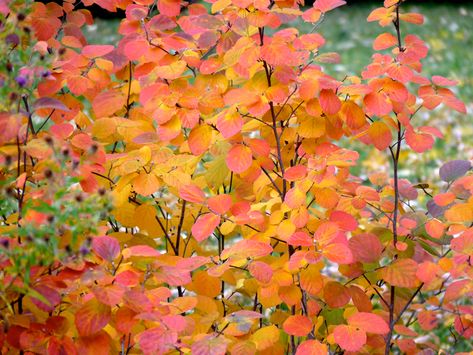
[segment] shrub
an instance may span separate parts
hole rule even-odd
[[[335,79],[324,73],[323,66],[339,61],[338,55],[324,50],[325,39],[315,31],[330,11],[346,3],[341,0],[317,0],[309,9],[293,1],[216,1],[189,3],[172,0],[82,1],[86,7],[94,3],[111,12],[125,10],[117,45],[88,45],[81,29],[94,22],[90,12],[73,1],[47,4],[16,1],[0,2],[2,34],[0,140],[1,190],[0,264],[1,352],[51,354],[146,353],[238,354],[269,353],[314,354],[467,351],[473,334],[471,264],[473,233],[473,178],[470,160],[456,160],[445,163],[431,182],[409,181],[399,176],[404,150],[423,154],[443,133],[418,121],[416,114],[442,105],[464,113],[466,108],[450,88],[456,83],[441,76],[423,77],[421,61],[428,55],[428,47],[418,36],[402,33],[402,22],[422,24],[421,14],[403,12],[401,0],[387,0],[367,17],[387,29],[373,41],[374,56],[361,75]],[[349,148],[354,139],[391,157],[391,171],[365,171],[354,177],[352,167],[361,167],[358,151]],[[300,33],[296,27],[303,21],[314,25],[308,33]]]

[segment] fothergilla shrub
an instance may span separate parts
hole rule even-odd
[[[345,0],[316,0],[312,7],[293,1],[224,0],[195,2],[168,0],[91,0],[42,3],[20,0],[0,1],[0,245],[0,353],[9,354],[276,354],[321,354],[458,353],[471,350],[473,331],[473,265],[473,177],[467,156],[444,163],[430,181],[408,180],[399,171],[408,168],[402,158],[431,150],[443,132],[418,116],[443,106],[466,114],[465,105],[454,95],[456,82],[441,76],[423,76],[422,67],[429,45],[413,33],[405,33],[406,24],[422,25],[424,16],[406,11],[402,0],[387,0],[368,15],[369,22],[378,22],[385,32],[373,39],[373,56],[359,76],[331,77],[326,69],[341,60],[319,32],[326,17]],[[88,44],[83,29],[95,21],[87,7],[95,4],[110,12],[123,11],[115,44]],[[375,170],[360,157],[361,150],[383,154],[390,164]]]

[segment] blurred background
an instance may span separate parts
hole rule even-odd
[[[429,57],[424,61],[424,75],[442,75],[456,80],[460,83],[455,89],[460,98],[467,104],[468,115],[462,115],[443,107],[438,108],[433,112],[421,110],[416,117],[417,125],[430,125],[439,128],[445,135],[445,140],[437,140],[435,148],[421,155],[410,152],[406,147],[403,151],[401,175],[416,183],[433,181],[437,175],[437,169],[445,161],[456,159],[473,159],[473,121],[471,115],[473,111],[473,2],[456,0],[433,1],[425,0],[408,0],[402,7],[403,12],[417,12],[425,15],[425,24],[420,26],[403,23],[401,29],[403,36],[411,32],[426,41],[430,49]],[[382,5],[383,0],[373,1],[349,0],[347,5],[330,12],[318,28],[318,32],[326,38],[326,45],[322,48],[321,52],[338,52],[341,56],[341,62],[337,64],[325,64],[325,70],[338,79],[342,79],[348,74],[360,74],[374,52],[371,46],[375,37],[382,32],[395,30],[391,27],[381,28],[376,22],[370,23],[365,20],[372,10]],[[109,14],[99,8],[92,8],[98,17],[95,24],[87,27],[86,34],[91,43],[116,43],[118,39],[117,29],[123,14]],[[359,152],[368,171],[389,169],[389,162],[386,154],[371,150],[355,142],[345,142],[349,146]],[[301,33],[308,32],[313,25],[301,23],[294,23]]]

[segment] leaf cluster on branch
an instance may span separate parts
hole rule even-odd
[[[409,181],[398,176],[406,150],[418,155],[432,148],[443,133],[435,127],[423,125],[416,115],[442,105],[466,114],[465,106],[453,93],[455,82],[441,76],[425,77],[421,63],[428,55],[428,45],[415,35],[403,33],[403,23],[423,24],[422,14],[404,12],[402,0],[387,0],[367,17],[369,22],[377,22],[387,31],[374,39],[372,60],[359,76],[330,77],[323,68],[339,61],[339,55],[325,50],[325,39],[317,31],[331,11],[345,4],[344,0],[316,0],[311,8],[293,0],[221,0],[192,3],[176,0],[69,0],[62,2],[0,1],[0,164],[0,354],[190,354],[203,355],[388,353],[467,352],[473,336],[473,265],[473,178],[470,159],[459,159],[445,163],[431,182]],[[95,4],[111,12],[125,10],[118,31],[122,38],[114,45],[88,44],[82,30],[95,21],[86,7]],[[360,141],[365,149],[382,151],[390,160],[390,170],[352,172],[363,163],[351,142]],[[302,21],[313,26],[306,34],[297,29]]]

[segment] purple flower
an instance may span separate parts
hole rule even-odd
[[[27,83],[27,78],[23,76],[20,75],[15,78],[15,79],[18,84],[20,87],[24,87]]]
[[[19,44],[20,40],[19,36],[16,34],[10,34],[6,36],[5,40],[7,44],[15,45],[15,46]]]

